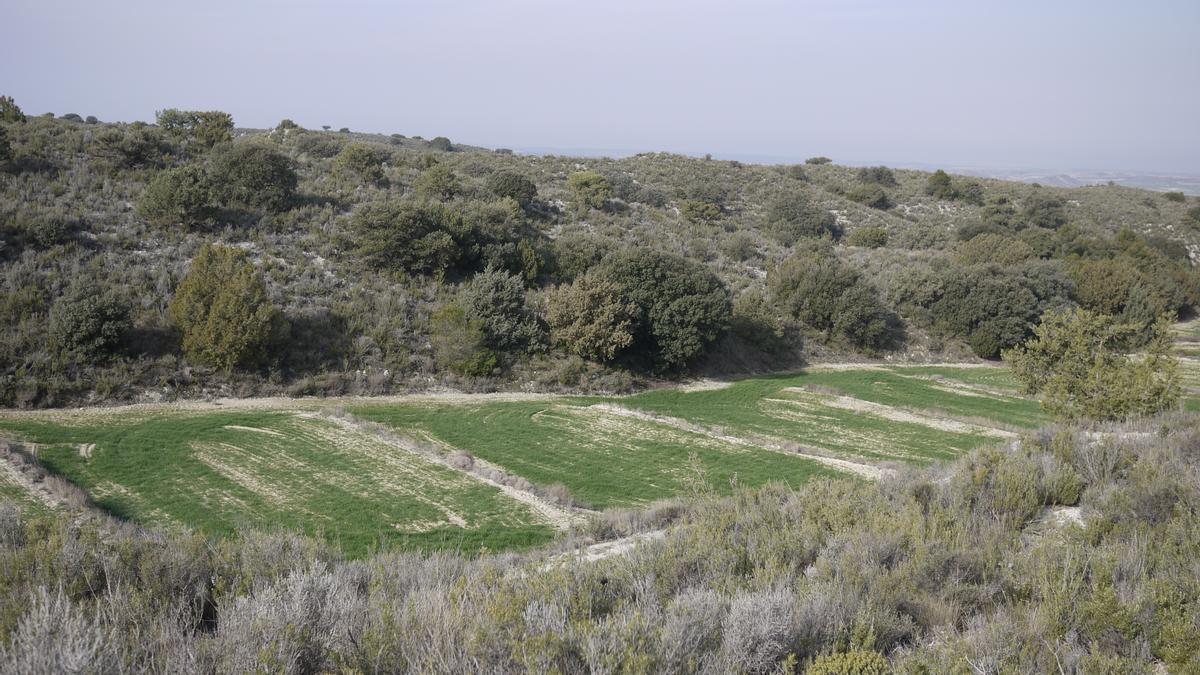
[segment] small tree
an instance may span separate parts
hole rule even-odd
[[[13,156],[12,150],[7,131],[5,127],[0,126],[0,166],[12,160]]]
[[[468,317],[467,312],[459,302],[451,302],[442,306],[431,317],[430,341],[434,351],[435,363],[460,375],[471,376],[485,376],[490,374],[497,368],[498,362],[496,354],[485,346],[485,338],[481,321]]]
[[[543,331],[536,316],[526,306],[524,280],[520,276],[490,267],[477,274],[462,288],[460,302],[470,319],[479,321],[485,338],[485,346],[500,351],[522,351],[539,347],[543,344]]]
[[[546,304],[546,319],[550,327],[552,341],[556,345],[582,357],[604,362],[612,360],[632,343],[637,317],[637,306],[624,297],[620,287],[611,281],[585,274],[571,284],[561,286],[548,293]]]
[[[20,108],[10,96],[0,96],[0,122],[17,123],[22,123],[26,121],[26,117]]]
[[[200,166],[190,164],[160,172],[150,181],[137,205],[138,215],[155,224],[178,224],[193,225],[204,221],[213,214],[212,199],[212,186],[207,172]]]
[[[215,197],[227,205],[245,208],[273,211],[282,211],[288,206],[296,190],[298,179],[289,159],[270,146],[259,143],[241,143],[228,146],[216,152],[209,165],[208,171],[211,178]]]
[[[859,181],[865,183],[874,184],[886,187],[896,187],[897,183],[894,172],[889,168],[885,166],[876,166],[874,167],[864,167],[857,170],[856,175]]]
[[[702,354],[707,348],[728,326],[731,312],[730,292],[714,274],[701,264],[679,257],[644,248],[622,250],[608,257],[599,269],[601,275],[621,288],[621,294],[638,308],[638,321],[631,350],[649,361],[652,367],[661,371],[677,370],[686,366]]]
[[[462,229],[461,216],[440,204],[423,204],[400,201],[367,203],[353,215],[354,241],[355,251],[370,266],[376,269],[387,269],[413,275],[431,274],[442,275],[458,262],[462,253],[452,234]]]
[[[435,201],[447,201],[454,197],[461,189],[458,179],[451,169],[443,164],[436,163],[423,171],[414,181],[412,185],[415,194],[420,198]]]
[[[967,241],[961,242],[955,249],[958,258],[965,265],[970,265],[991,263],[999,265],[1013,265],[1036,257],[1031,246],[1022,240],[991,233],[982,233]]]
[[[441,151],[448,152],[453,151],[454,147],[451,141],[447,138],[443,136],[439,136],[430,140],[428,143],[431,148]]]
[[[351,143],[344,146],[333,161],[334,170],[345,176],[349,176],[371,184],[381,184],[384,179],[383,158],[379,152],[369,145],[362,143]]]
[[[1058,417],[1112,420],[1160,412],[1176,405],[1181,395],[1177,360],[1170,355],[1169,320],[1165,317],[1156,322],[1141,354],[1130,355],[1130,346],[1143,341],[1141,325],[1118,323],[1113,317],[1079,308],[1045,314],[1028,343],[1004,353],[1014,375],[1027,393],[1041,395],[1043,408]]]
[[[835,240],[841,237],[841,229],[832,213],[812,203],[804,193],[798,191],[782,193],[774,198],[768,206],[766,216],[768,233],[783,245],[792,247],[799,239],[828,237]]]
[[[602,209],[613,194],[610,182],[605,176],[593,171],[583,171],[571,175],[568,179],[568,185],[573,194],[577,206],[581,209]]]
[[[1022,213],[1026,226],[1039,227],[1050,229],[1056,229],[1066,224],[1067,220],[1064,203],[1062,199],[1040,192],[1036,192],[1025,200],[1024,208]]]
[[[883,210],[887,210],[893,205],[890,197],[886,191],[878,183],[867,183],[856,186],[845,194],[848,198],[872,208]]]
[[[951,177],[944,170],[938,169],[928,178],[925,190],[927,194],[941,200],[952,200],[956,198],[957,194],[954,188]]]
[[[873,226],[861,226],[851,231],[847,237],[846,241],[849,245],[875,249],[885,247],[889,240],[889,236],[888,232],[885,228]]]
[[[50,313],[49,334],[49,345],[52,351],[63,357],[80,359],[89,362],[97,362],[110,357],[116,352],[124,335],[130,328],[128,305],[111,292],[103,292],[93,284],[78,283],[53,305]]]
[[[533,181],[521,174],[513,171],[497,171],[489,176],[487,182],[488,189],[496,196],[502,198],[510,198],[514,200],[523,208],[527,208],[537,199],[537,188]]]
[[[226,371],[259,368],[267,362],[271,349],[288,330],[280,311],[270,302],[263,279],[245,253],[237,249],[206,244],[193,260],[187,273],[178,286],[168,308],[169,315],[180,334],[183,351],[188,357]]]
[[[711,224],[721,219],[722,211],[720,205],[715,203],[696,199],[690,199],[684,201],[681,207],[681,214],[685,220],[691,223],[698,224]]]
[[[176,109],[166,109],[156,113],[156,124],[169,135],[186,144],[189,149],[194,148],[206,151],[220,144],[231,141],[234,125],[232,117],[227,113],[219,111],[184,111]]]
[[[805,159],[805,164],[812,165],[824,165],[829,164],[833,161],[829,158],[824,156],[816,156]]]

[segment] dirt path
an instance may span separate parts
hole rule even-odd
[[[606,403],[600,403],[589,407],[603,410],[609,413],[651,421],[705,436],[731,444],[758,448],[789,455],[802,457],[840,470],[847,471],[871,480],[878,480],[889,471],[874,465],[849,461],[820,454],[810,448],[794,449],[773,441],[759,438],[751,439],[730,435],[678,418],[659,415]]]
[[[643,532],[613,540],[590,545],[575,551],[569,551],[555,556],[539,568],[543,571],[548,570],[560,565],[571,563],[589,563],[629,554],[638,546],[644,543],[661,540],[665,537],[666,530],[656,530],[647,532]]]

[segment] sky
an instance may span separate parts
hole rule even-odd
[[[602,0],[396,0],[213,0],[182,2],[175,0],[0,0],[0,94],[12,95],[27,113],[92,114],[106,121],[150,120],[160,108],[223,109],[242,127],[268,127],[287,117],[306,127],[450,137],[454,142],[527,150],[608,152],[671,151],[750,160],[791,161],[822,154],[844,163],[1151,171],[1200,173],[1200,3],[1196,0],[911,0]]]

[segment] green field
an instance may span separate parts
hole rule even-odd
[[[873,366],[754,378],[699,387],[660,389],[624,397],[415,397],[408,399],[280,402],[276,408],[163,407],[0,414],[0,435],[34,443],[45,466],[83,487],[100,506],[121,517],[152,524],[182,524],[223,535],[242,527],[277,527],[325,536],[353,555],[378,547],[478,550],[518,548],[546,542],[562,524],[531,505],[529,490],[514,494],[425,453],[464,451],[536,486],[564,485],[579,504],[595,509],[636,506],[688,492],[700,478],[719,493],[776,480],[796,486],[816,476],[867,475],[888,461],[921,464],[952,458],[981,445],[1009,439],[1046,421],[1036,402],[1019,396],[1005,369],[994,368]],[[353,416],[387,425],[395,434],[384,434],[320,414],[321,406],[340,404]]]

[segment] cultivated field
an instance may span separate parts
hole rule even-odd
[[[979,445],[1006,441],[1047,421],[1036,402],[1018,394],[1006,370],[994,367],[857,365],[814,367],[802,373],[745,379],[729,383],[707,382],[622,397],[502,395],[236,401],[0,414],[0,435],[28,444],[47,467],[83,487],[98,505],[122,517],[149,524],[182,524],[220,535],[244,527],[280,527],[325,536],[354,556],[376,547],[464,550],[521,548],[549,541],[557,530],[585,520],[590,509],[639,506],[706,487],[727,494],[734,486],[780,481],[795,486],[815,477],[850,476],[873,480],[892,463],[924,464],[955,457]],[[0,494],[20,494],[21,486],[0,476]]]

